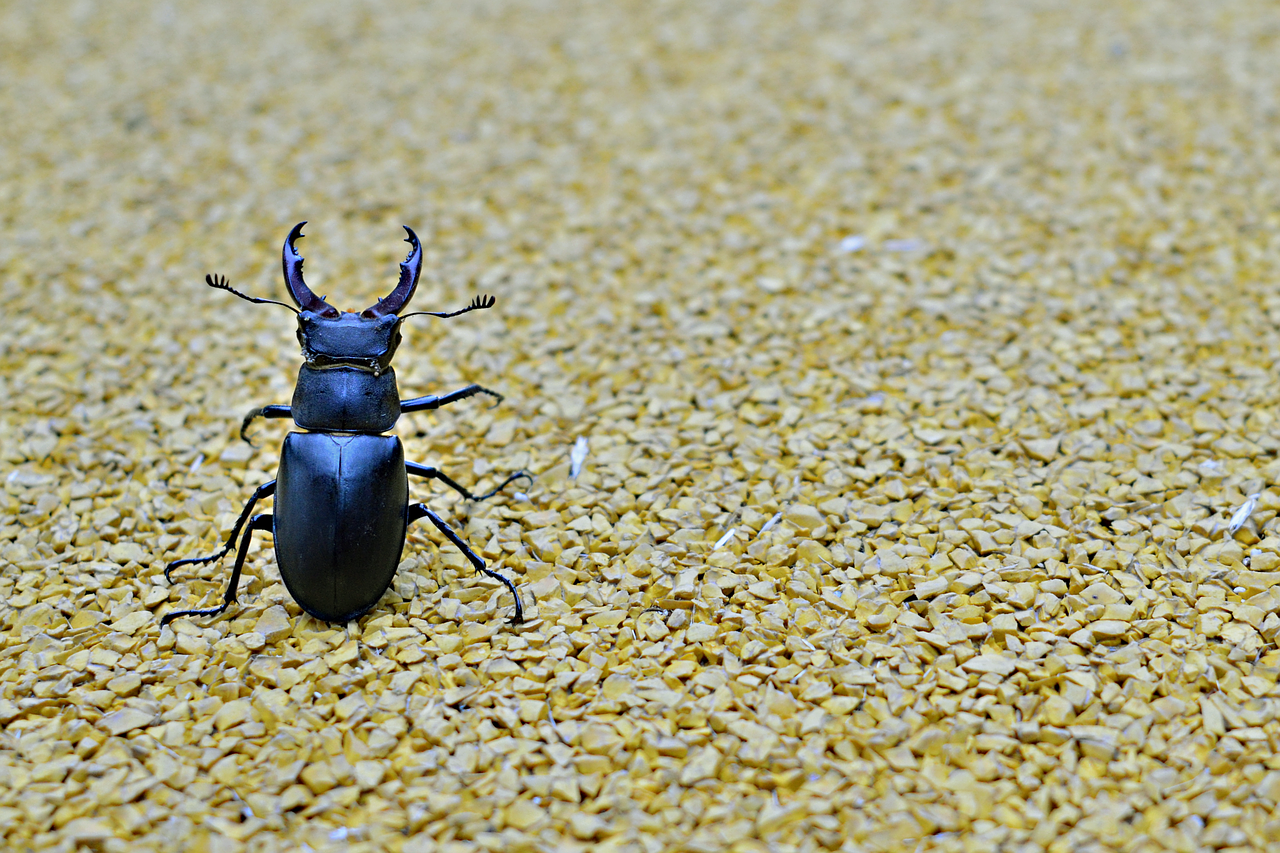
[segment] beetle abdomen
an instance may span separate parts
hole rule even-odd
[[[400,404],[394,371],[389,368],[376,374],[369,370],[350,367],[315,368],[304,364],[300,369],[292,403],[292,416],[297,425],[305,429],[380,433],[392,429],[400,414]]]
[[[282,578],[292,597],[309,613],[325,621],[342,622],[357,617],[375,605],[390,584],[398,565],[405,540],[408,483],[402,447],[398,437],[366,434],[343,435],[290,432],[282,450],[275,497],[274,520],[275,549]]]

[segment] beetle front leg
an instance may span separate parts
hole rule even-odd
[[[210,556],[198,558],[188,558],[175,561],[167,565],[164,572],[167,581],[172,582],[171,572],[180,566],[205,564],[221,559],[233,548],[242,528],[258,500],[273,495],[276,487],[277,480],[272,480],[258,487],[245,506],[232,531],[225,545],[221,550]]]
[[[433,410],[478,394],[484,394],[494,397],[496,401],[493,405],[498,405],[504,398],[502,394],[475,384],[473,384],[454,392],[440,396],[432,395],[410,399],[401,402],[401,412],[406,413],[427,410]]]
[[[254,408],[247,413],[243,420],[240,432],[241,439],[252,446],[252,442],[247,435],[247,430],[253,420],[259,417],[266,418],[292,418],[291,405],[269,405],[267,406]]]
[[[212,608],[177,611],[166,614],[161,620],[161,628],[178,618],[196,616],[213,616],[224,612],[236,599],[237,587],[254,530],[272,531],[273,527],[273,514],[259,514],[252,517],[243,536],[226,593],[220,606]]]
[[[427,466],[412,462],[406,462],[406,467],[409,474],[429,479],[438,479],[456,491],[468,500],[477,501],[485,500],[495,495],[513,481],[522,478],[532,483],[533,479],[531,475],[524,471],[520,471],[507,477],[503,482],[490,491],[482,495],[474,495],[468,490],[434,467]]]
[[[514,625],[524,622],[522,604],[515,584],[501,574],[487,568],[484,562],[443,519],[424,504],[419,503],[409,506],[407,516],[407,524],[422,518],[428,518],[466,557],[477,571],[493,578],[505,585],[512,594],[515,602],[515,614],[511,621]]]

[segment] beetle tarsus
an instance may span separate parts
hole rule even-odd
[[[189,558],[174,561],[167,565],[164,571],[165,577],[168,582],[172,583],[171,572],[175,569],[185,565],[198,565],[213,562],[221,559],[233,548],[240,533],[253,508],[258,500],[273,495],[275,491],[277,481],[273,479],[258,487],[245,506],[236,522],[230,535],[224,547],[214,554],[205,557]]]
[[[253,420],[262,415],[263,407],[255,407],[246,414],[243,420],[239,433],[241,440],[253,447],[257,448],[247,434],[248,429]]]
[[[516,612],[510,621],[515,625],[524,622],[522,603],[514,582],[487,567],[484,562],[461,538],[446,521],[424,504],[418,503],[409,508],[407,519],[409,523],[424,517],[429,519],[464,555],[477,571],[495,579],[507,587],[513,596]]]
[[[176,611],[165,615],[161,620],[162,627],[178,618],[196,616],[211,616],[220,614],[236,601],[237,588],[254,530],[272,530],[274,517],[270,514],[258,514],[251,518],[242,537],[231,577],[221,605],[213,608]]]
[[[161,618],[161,627],[166,626],[176,619],[185,617],[189,618],[194,617],[218,615],[226,611],[229,605],[225,603],[217,607],[205,609],[196,609],[179,611],[175,611],[168,614]]]
[[[479,501],[485,500],[497,494],[501,491],[508,485],[518,479],[524,478],[530,485],[533,481],[533,476],[522,470],[509,476],[500,484],[491,491],[477,497],[473,499]]]
[[[172,583],[171,572],[180,567],[188,565],[199,565],[208,563],[219,559],[224,556],[229,551],[228,547],[214,554],[206,557],[194,558],[190,558],[174,561],[167,565],[164,570],[166,581]]]

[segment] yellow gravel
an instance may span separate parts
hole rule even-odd
[[[201,3],[13,3],[0,10],[0,213],[0,831],[5,849],[523,851],[1259,849],[1280,844],[1280,509],[1276,367],[1280,313],[1280,19],[1271,3]],[[481,489],[524,467],[538,477],[480,505],[433,488],[431,502],[497,570],[518,582],[530,621],[509,627],[511,596],[425,527],[414,527],[394,586],[368,616],[343,627],[306,618],[284,590],[266,534],[250,556],[239,602],[223,619],[158,624],[163,613],[216,601],[231,561],[162,578],[165,562],[216,548],[255,485],[274,476],[284,424],[257,426],[257,451],[235,437],[245,410],[289,400],[299,359],[292,317],[205,287],[209,271],[256,295],[280,299],[279,244],[305,218],[309,284],[342,308],[362,309],[394,282],[404,222],[424,237],[427,263],[414,308],[448,311],[487,291],[498,307],[451,321],[410,319],[395,367],[405,397],[483,383],[508,396],[401,419],[407,454]]]

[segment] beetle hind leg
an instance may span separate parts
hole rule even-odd
[[[243,534],[230,580],[221,605],[213,608],[176,611],[166,614],[161,620],[162,627],[180,617],[211,616],[220,614],[226,610],[230,604],[235,602],[238,584],[254,530],[272,531],[274,517],[270,514],[258,514],[251,518]]]
[[[424,504],[418,503],[408,507],[407,522],[411,523],[422,518],[427,518],[460,550],[477,571],[498,580],[512,593],[515,605],[515,613],[511,621],[514,625],[524,622],[522,603],[515,584],[503,575],[488,568],[483,561],[442,518]]]
[[[476,495],[436,468],[413,462],[406,462],[406,468],[409,474],[428,479],[435,479],[439,480],[462,495],[465,499],[473,501],[481,501],[493,497],[513,481],[523,478],[529,483],[533,483],[533,476],[522,470],[509,476],[500,484],[490,491],[480,495]]]

